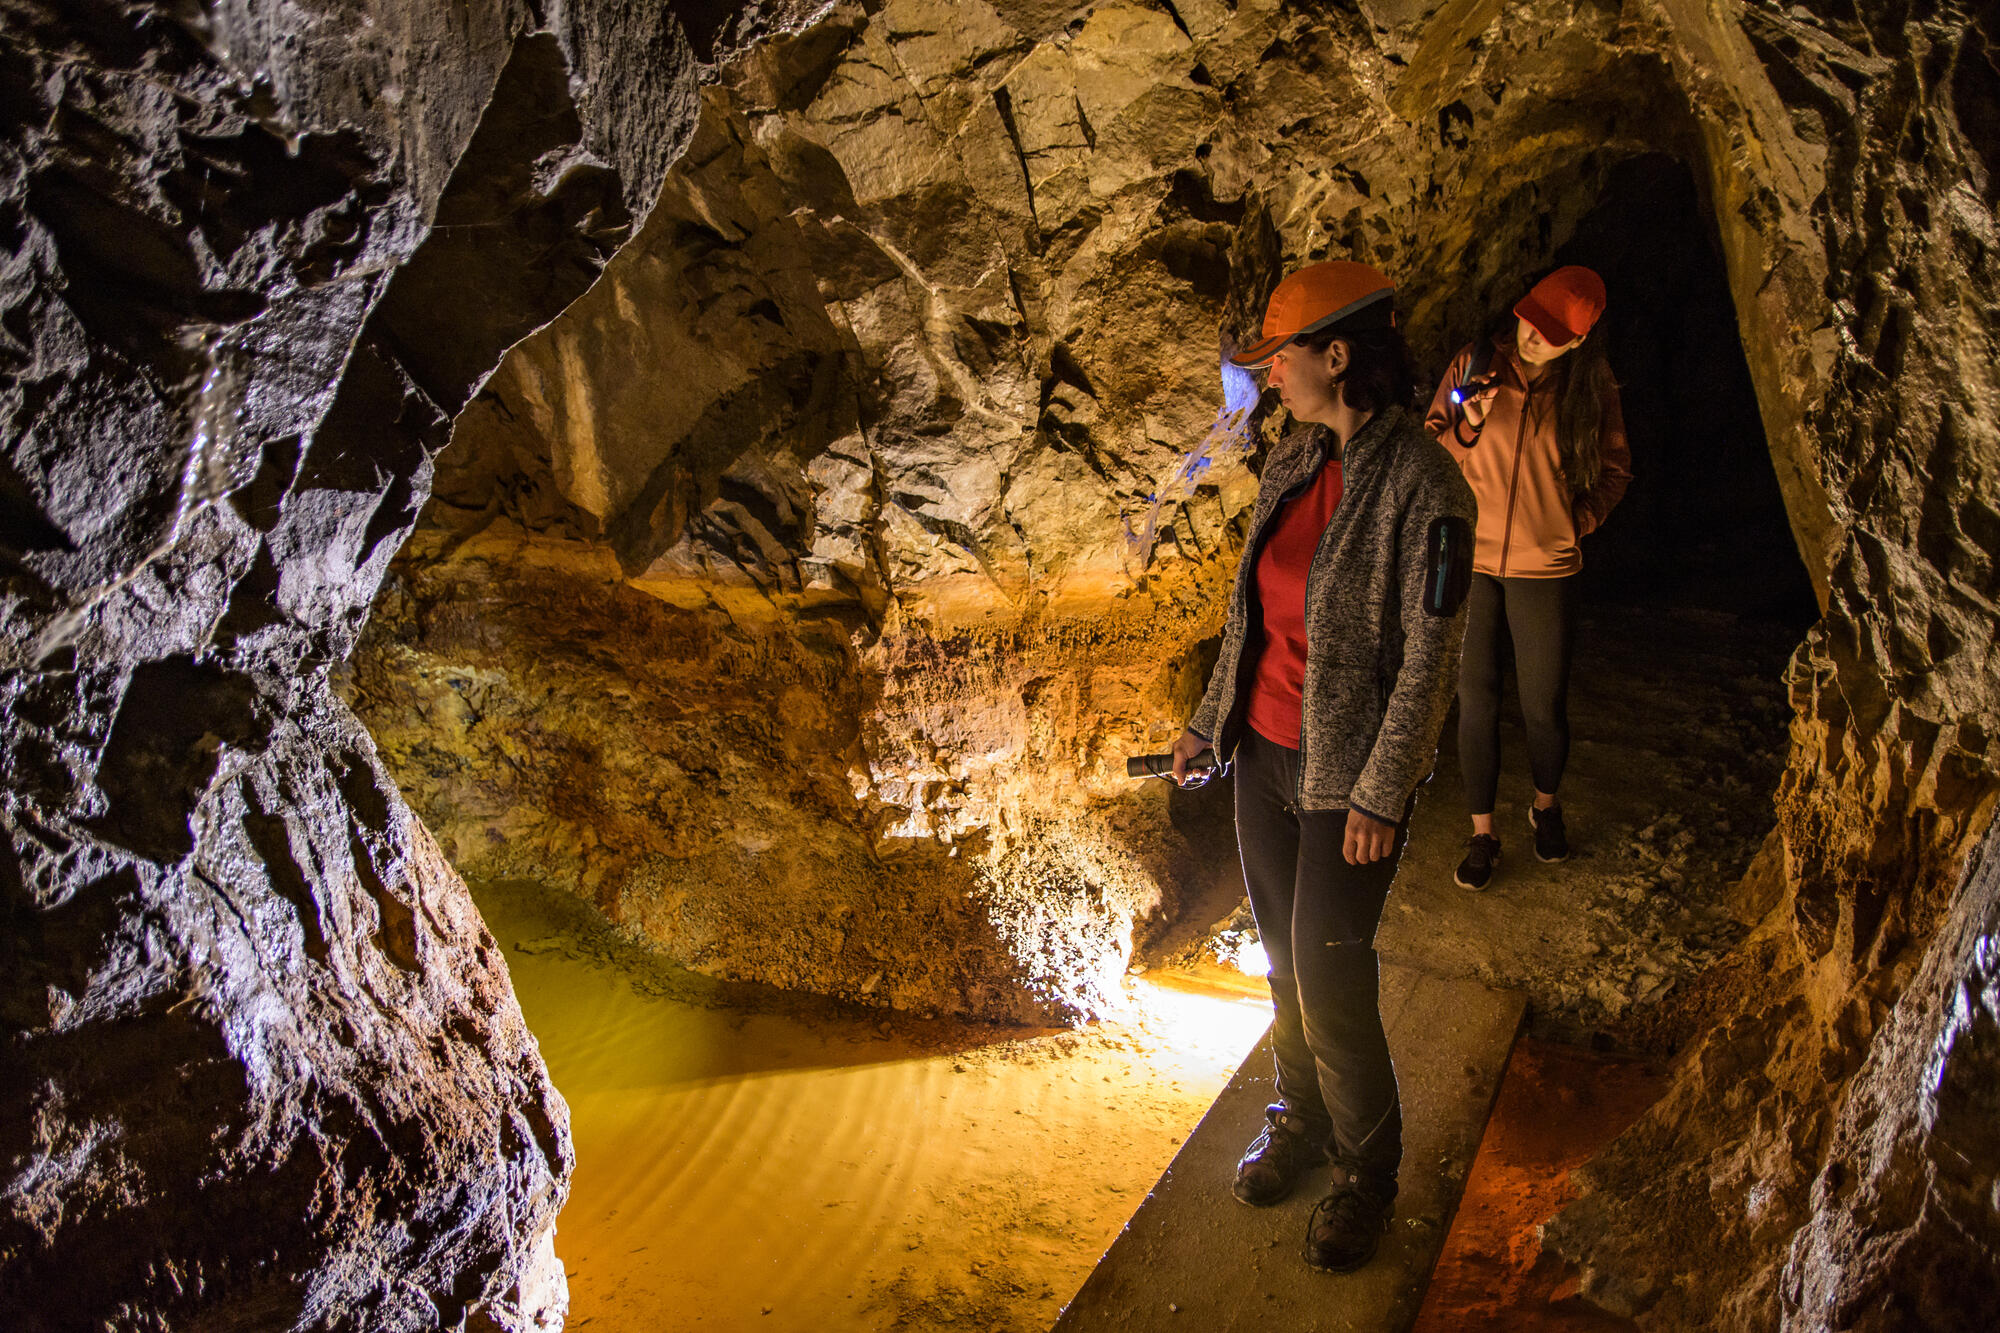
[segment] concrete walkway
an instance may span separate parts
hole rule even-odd
[[[1300,1258],[1307,1216],[1327,1185],[1325,1168],[1311,1174],[1292,1198],[1268,1210],[1245,1207],[1229,1193],[1236,1160],[1258,1132],[1274,1092],[1269,1034],[1261,1041],[1059,1318],[1054,1333],[1402,1333],[1414,1319],[1525,1011],[1522,995],[1384,962],[1382,1003],[1405,1108],[1405,1155],[1395,1221],[1375,1261],[1358,1273],[1339,1277],[1309,1269]]]

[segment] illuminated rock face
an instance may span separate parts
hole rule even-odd
[[[1121,674],[1062,642],[1024,642],[1004,660],[976,640],[955,656],[923,639],[857,649],[840,623],[774,628],[753,636],[667,606],[621,582],[615,564],[485,539],[464,545],[447,565],[412,574],[377,613],[412,645],[358,661],[355,680],[373,727],[461,869],[476,875],[531,877],[569,886],[701,970],[923,1012],[953,1012],[1018,1023],[1078,1019],[1104,1006],[1130,951],[1129,931],[1204,867],[1161,803],[1088,815],[1081,801],[1050,795],[1123,756],[1077,754],[1076,730],[1130,725],[1122,713],[1167,673],[1142,657]],[[958,740],[956,752],[931,749],[933,735]]]
[[[1996,1244],[1993,1165],[2000,1150],[2000,978],[2000,838],[1990,835],[1975,854],[1964,883],[1899,1000],[1886,1014],[1837,1113],[1825,1160],[1812,1182],[1809,1217],[1789,1241],[1779,1295],[1786,1329],[1949,1327],[2000,1299],[2000,1244]]]
[[[402,800],[362,726],[328,687],[429,490],[429,454],[504,349],[575,297],[644,215],[690,123],[697,65],[681,30],[656,6],[523,4],[137,6],[9,3],[1,28],[0,397],[6,452],[0,479],[0,774],[0,1016],[0,1305],[10,1328],[558,1328],[567,1298],[551,1237],[572,1161],[566,1115],[463,884]]]
[[[1251,333],[1278,273],[1300,260],[1359,253],[1405,279],[1410,329],[1432,355],[1479,324],[1518,278],[1582,215],[1612,164],[1672,136],[1694,153],[1694,120],[1658,112],[1674,85],[1657,49],[1614,47],[1609,19],[1545,15],[1507,39],[1476,85],[1486,123],[1403,115],[1404,82],[1452,78],[1454,42],[1380,46],[1358,20],[1264,3],[1065,7],[897,0],[882,7],[845,6],[724,70],[643,234],[565,317],[519,347],[458,421],[431,507],[356,668],[353,695],[409,795],[467,874],[533,876],[566,885],[702,969],[915,1009],[1061,1022],[1098,1013],[1137,936],[1174,911],[1231,855],[1225,839],[1189,842],[1168,823],[1163,791],[1135,792],[1122,759],[1168,747],[1202,686],[1269,422],[1220,433],[1219,329]],[[1563,87],[1563,113],[1523,90]],[[1504,188],[1466,167],[1483,152]],[[1440,208],[1466,213],[1440,236]]]

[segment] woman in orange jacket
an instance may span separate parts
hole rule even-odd
[[[1459,684],[1459,754],[1474,829],[1455,881],[1465,889],[1484,889],[1502,850],[1492,824],[1499,772],[1498,722],[1503,634],[1511,636],[1535,793],[1530,818],[1537,858],[1550,863],[1568,857],[1567,838],[1557,794],[1569,747],[1566,699],[1573,640],[1580,537],[1602,525],[1632,478],[1620,402],[1600,338],[1590,336],[1607,303],[1602,279],[1588,268],[1567,266],[1550,273],[1513,307],[1513,323],[1489,340],[1470,344],[1453,360],[1433,400],[1425,423],[1458,462],[1478,501],[1473,582]]]

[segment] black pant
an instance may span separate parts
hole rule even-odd
[[[1236,824],[1249,897],[1270,966],[1278,1095],[1286,1107],[1323,1135],[1331,1156],[1392,1192],[1402,1152],[1400,1101],[1379,1007],[1379,963],[1372,942],[1406,837],[1407,818],[1398,826],[1391,854],[1369,865],[1351,865],[1342,857],[1347,811],[1300,811],[1295,804],[1299,753],[1248,731],[1235,754]]]
[[[1494,811],[1500,768],[1499,721],[1504,636],[1511,636],[1532,776],[1537,790],[1554,796],[1563,775],[1570,743],[1567,694],[1575,627],[1575,577],[1500,579],[1477,573],[1471,585],[1459,687],[1459,756],[1469,813],[1484,816]]]

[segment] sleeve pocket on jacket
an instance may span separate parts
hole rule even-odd
[[[1454,615],[1470,590],[1473,533],[1471,525],[1463,518],[1447,515],[1434,519],[1429,526],[1426,544],[1426,562],[1423,607],[1425,613],[1436,616]]]

